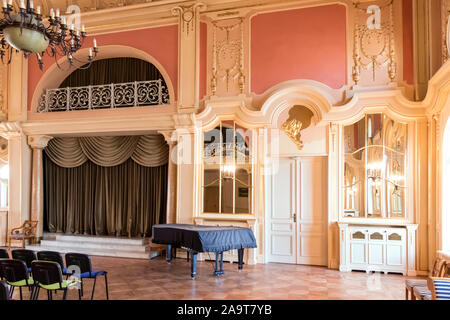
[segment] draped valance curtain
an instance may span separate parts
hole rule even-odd
[[[165,222],[166,212],[168,147],[163,136],[154,134],[145,136],[99,137],[68,137],[51,139],[44,151],[44,199],[45,227],[47,231],[82,234],[150,237],[153,224]]]
[[[153,135],[137,136],[114,136],[92,137],[73,137],[55,138],[49,141],[48,145],[45,150],[48,157],[56,164],[65,168],[71,168],[79,166],[89,160],[100,166],[108,167],[120,165],[130,158],[140,165],[147,167],[156,167],[167,163],[168,159],[168,146],[163,136],[158,134]]]

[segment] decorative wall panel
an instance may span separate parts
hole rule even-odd
[[[244,25],[242,17],[224,20],[212,21],[212,62],[210,80],[210,94],[215,95],[226,96],[244,93],[246,82],[244,67]]]
[[[250,21],[250,66],[251,70],[250,89],[252,93],[261,94],[276,85],[286,81],[297,79],[305,79],[318,81],[334,89],[339,89],[347,84],[347,25],[346,20],[347,10],[345,6],[337,4],[264,13],[253,16]]]
[[[397,64],[395,36],[394,9],[393,0],[371,2],[363,5],[358,2],[354,3],[355,22],[354,33],[352,78],[355,83],[365,85],[382,84],[386,84],[397,79]]]

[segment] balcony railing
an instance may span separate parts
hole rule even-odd
[[[160,78],[159,80],[143,81],[103,85],[97,85],[81,87],[72,87],[52,89],[47,89],[41,98],[38,109],[38,113],[49,112],[55,112],[79,110],[88,110],[114,108],[132,107],[169,104],[169,96],[167,86]]]

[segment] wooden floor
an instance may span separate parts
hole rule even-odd
[[[361,272],[342,273],[336,270],[331,270],[321,267],[270,263],[272,264],[246,265],[242,271],[237,271],[237,264],[224,263],[225,275],[217,277],[213,276],[213,262],[199,262],[197,280],[192,280],[190,276],[190,268],[185,259],[177,259],[169,263],[159,257],[152,260],[129,259],[92,256],[93,269],[103,269],[108,271],[108,276],[110,299],[136,299],[140,300],[153,299],[299,299],[303,300],[314,299],[363,299],[378,299],[399,300],[404,299],[404,277],[400,275],[368,274]],[[95,299],[106,299],[104,278],[100,277],[97,281],[97,286],[95,292]],[[93,282],[88,278],[85,282],[85,295],[82,299],[89,299]],[[76,290],[69,290],[67,299],[78,299],[78,294]],[[46,291],[42,290],[39,299],[47,299]],[[63,293],[59,293],[52,299],[61,299]],[[19,293],[17,289],[13,297],[19,299]],[[29,293],[25,289],[24,298],[28,299]]]

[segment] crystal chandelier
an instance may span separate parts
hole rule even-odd
[[[58,63],[58,58],[66,56],[70,66],[73,65],[74,60],[81,62],[85,65],[83,69],[88,68],[97,55],[98,51],[96,40],[93,41],[94,45],[89,51],[89,55],[86,62],[80,61],[74,58],[73,54],[79,50],[83,45],[86,35],[84,24],[80,30],[75,28],[74,23],[68,28],[65,16],[60,16],[60,9],[55,10],[51,9],[48,21],[44,23],[40,6],[37,6],[34,10],[33,0],[26,0],[26,6],[24,0],[20,1],[19,11],[16,13],[13,12],[12,0],[3,0],[3,18],[0,18],[0,56],[3,64],[9,64],[14,50],[17,53],[21,51],[26,59],[31,53],[36,55],[40,70],[43,66],[42,58],[45,54],[55,59],[57,65],[61,70],[61,66]]]

